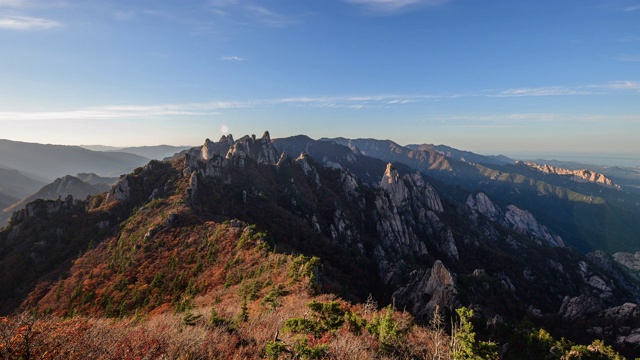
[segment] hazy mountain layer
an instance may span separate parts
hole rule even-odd
[[[117,176],[131,171],[137,167],[144,165],[149,159],[136,155],[117,152],[100,152],[92,151],[76,146],[48,145],[20,142],[5,140],[0,140],[0,165],[38,176],[51,181],[62,176],[84,172],[91,172],[101,176]]]
[[[23,208],[29,203],[37,199],[52,200],[59,199],[64,199],[70,195],[77,199],[83,199],[90,195],[99,194],[108,191],[118,178],[102,178],[98,177],[94,174],[79,174],[88,180],[99,181],[94,184],[81,180],[80,178],[68,175],[57,179],[50,184],[46,185],[33,194],[6,207],[0,213],[0,227],[4,226],[14,212]]]
[[[159,146],[148,146],[132,147],[120,148],[115,151],[133,154],[149,159],[161,160],[167,157],[170,157],[184,150],[191,148],[192,147],[184,146],[157,145]]]
[[[18,201],[19,201],[19,199],[9,195],[0,192],[0,209],[3,209],[9,206]]]
[[[36,191],[45,184],[45,183],[25,175],[17,170],[4,167],[0,167],[0,192],[12,197],[20,199],[29,195]]]

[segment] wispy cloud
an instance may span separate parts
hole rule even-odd
[[[508,97],[531,96],[556,96],[579,95],[588,95],[592,94],[592,92],[577,88],[573,88],[554,86],[547,87],[525,88],[508,89],[492,96],[501,97]]]
[[[608,94],[614,91],[618,92],[623,91],[635,91],[640,90],[640,81],[630,80],[622,80],[618,81],[613,81],[606,83],[601,83],[572,86],[555,86],[509,89],[501,91],[495,92],[495,90],[486,91],[475,95],[471,94],[466,96],[506,97],[523,97],[552,96],[587,96]]]
[[[61,111],[40,111],[34,112],[0,111],[0,121],[54,120],[91,120],[129,118],[147,118],[167,116],[190,116],[215,115],[225,109],[255,108],[288,105],[286,106],[302,106],[326,108],[337,108],[360,109],[367,107],[398,106],[424,97],[417,96],[411,97],[385,96],[348,96],[346,97],[300,97],[235,101],[215,101],[196,103],[118,106],[120,105],[94,107]]]
[[[251,23],[255,23],[270,27],[274,27],[278,28],[287,27],[296,23],[297,19],[295,17],[284,14],[267,7],[262,4],[259,5],[255,2],[243,0],[211,0],[208,4],[208,8],[210,12],[221,17],[230,18],[236,17],[242,19]]]
[[[7,8],[22,8],[27,6],[27,1],[23,0],[0,0],[0,8],[4,7]]]
[[[291,18],[262,6],[253,5],[249,5],[245,7],[245,8],[250,14],[253,19],[258,22],[264,25],[272,27],[286,27],[294,23],[294,20]]]
[[[592,85],[594,87],[598,87],[607,89],[618,90],[623,90],[640,91],[640,81],[635,81],[626,80],[622,81],[613,81],[606,84]]]
[[[448,2],[451,0],[343,0],[348,3],[364,7],[367,11],[379,14],[391,14],[405,10],[414,8],[440,5]]]
[[[245,58],[237,56],[222,56],[220,59],[224,61],[232,61],[241,62],[246,60]]]
[[[229,101],[216,101],[193,103],[93,107],[60,111],[19,112],[13,111],[0,111],[0,121],[41,120],[90,120],[128,118],[150,118],[168,116],[192,116],[215,115],[227,109],[245,109],[267,108],[284,106],[297,107],[358,110],[365,109],[383,109],[449,100],[477,97],[501,98],[535,96],[559,96],[576,95],[595,96],[601,94],[624,93],[633,93],[640,92],[640,81],[624,80],[598,84],[593,84],[574,87],[556,87],[522,88],[503,90],[486,90],[473,93],[459,94],[399,94],[361,95],[314,97],[305,96]],[[584,121],[603,121],[614,118],[621,121],[640,121],[640,116],[634,115],[613,117],[592,115],[587,116],[547,113],[518,113],[519,114],[473,115],[448,116],[444,118],[430,117],[434,120],[449,120],[491,122],[499,121],[504,122],[541,121],[551,122]]]
[[[0,0],[0,8],[26,9],[27,8],[56,8],[65,7],[69,6],[68,2],[64,0],[57,1],[49,0]]]
[[[17,30],[40,30],[57,28],[65,26],[63,24],[57,21],[41,18],[32,17],[26,16],[4,16],[0,18],[0,28],[4,29]]]
[[[228,102],[209,102],[205,103],[167,104],[154,105],[126,106],[106,106],[72,110],[62,111],[24,112],[0,112],[0,121],[54,120],[94,120],[127,118],[142,118],[168,116],[178,116],[213,115],[217,114],[219,110],[224,109],[241,107],[245,107],[245,105]]]
[[[640,5],[634,5],[636,6],[631,6],[624,9],[627,12],[635,11],[640,10]]]

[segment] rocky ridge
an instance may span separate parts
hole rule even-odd
[[[521,234],[533,238],[540,244],[544,243],[552,246],[563,247],[564,244],[560,236],[550,233],[546,226],[540,224],[532,214],[513,205],[508,205],[504,211],[495,206],[488,197],[484,193],[480,192],[474,196],[470,194],[467,200],[466,205],[470,208],[494,221],[499,223],[508,228],[512,229]]]
[[[57,179],[42,188],[33,194],[11,205],[0,212],[0,228],[11,217],[14,212],[23,208],[29,203],[37,199],[54,200],[59,199],[63,199],[70,195],[74,198],[79,199],[83,199],[90,195],[102,193],[110,189],[110,185],[103,183],[90,184],[74,176],[68,175]],[[89,177],[89,174],[79,174],[79,175]]]
[[[527,161],[528,162],[517,161],[516,165],[524,165],[541,172],[547,174],[566,176],[570,177],[571,180],[578,182],[588,182],[597,184],[608,187],[614,188],[620,190],[620,186],[616,184],[610,179],[604,175],[587,169],[574,170],[557,167],[545,164],[538,164]]]
[[[606,324],[607,313],[619,313],[614,308],[636,302],[640,291],[632,282],[626,283],[597,262],[562,246],[562,240],[553,234],[527,211],[514,206],[498,207],[484,193],[466,194],[467,202],[458,202],[450,195],[453,190],[408,167],[366,157],[358,151],[338,144],[318,144],[303,138],[272,141],[267,131],[262,138],[247,135],[235,141],[230,135],[215,143],[210,141],[166,162],[154,162],[120,178],[108,194],[94,198],[91,204],[99,204],[109,211],[99,215],[87,202],[85,211],[95,217],[94,221],[82,218],[100,236],[100,230],[111,230],[122,240],[133,241],[122,248],[135,254],[151,245],[163,231],[188,231],[190,225],[212,221],[243,221],[267,232],[278,251],[319,256],[322,262],[317,275],[318,290],[336,293],[344,292],[354,301],[363,301],[371,291],[384,303],[395,301],[396,307],[409,309],[421,322],[427,322],[436,306],[449,313],[460,305],[474,307],[481,317],[509,321],[529,316],[539,323],[561,321],[574,330],[585,321],[584,331],[602,325],[588,322],[595,318]],[[623,346],[633,346],[634,330],[622,332],[613,329],[602,332],[608,339],[624,336]],[[140,226],[130,226],[130,233],[121,233],[118,225],[133,213]],[[145,214],[158,212],[159,203],[172,209],[148,219]],[[16,220],[15,231],[25,231],[28,222]],[[628,329],[637,329],[640,323],[632,319]]]

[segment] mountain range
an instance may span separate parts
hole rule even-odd
[[[0,232],[0,308],[4,314],[29,309],[60,317],[132,317],[147,313],[149,317],[171,310],[189,313],[198,309],[237,309],[253,320],[284,315],[282,307],[265,308],[273,298],[292,304],[296,297],[333,296],[353,304],[366,304],[368,299],[409,312],[419,324],[428,324],[439,311],[448,319],[462,306],[473,309],[478,331],[504,346],[504,358],[522,358],[514,331],[524,321],[549,330],[552,335],[584,343],[601,338],[630,357],[640,354],[640,287],[634,262],[640,223],[640,197],[613,182],[591,181],[591,176],[576,182],[576,172],[547,171],[500,156],[488,157],[441,146],[421,145],[403,146],[388,140],[338,138],[315,140],[303,135],[272,140],[267,131],[262,137],[244,136],[236,140],[230,135],[187,150],[164,161],[152,161],[119,178],[104,194],[31,201],[12,215],[8,226]],[[241,343],[237,349],[248,349],[259,343],[263,357],[271,351],[265,337],[248,337],[248,326],[239,321]],[[268,328],[275,344],[282,326],[286,343],[303,341],[280,320]],[[308,278],[308,288],[296,287],[297,276]],[[77,180],[63,177],[53,189]],[[317,330],[309,341],[321,341]],[[376,347],[384,345],[384,338],[378,338]],[[285,346],[291,352],[303,351]]]
[[[80,147],[93,151],[110,152],[120,152],[138,155],[149,159],[160,160],[174,155],[184,150],[191,148],[191,146],[179,146],[163,145],[149,146],[127,147],[118,147],[98,145],[80,145]]]
[[[108,191],[118,178],[104,178],[91,173],[82,173],[75,176],[67,175],[57,179],[30,195],[20,200],[17,200],[5,206],[0,212],[0,227],[4,226],[15,211],[21,210],[29,203],[38,199],[49,200],[63,199],[69,196],[79,199],[83,199],[90,195],[100,194]]]

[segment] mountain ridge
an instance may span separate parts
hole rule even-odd
[[[262,275],[275,265],[260,264],[261,272],[244,272],[244,260],[234,261],[229,249],[255,248],[266,259],[272,253],[296,256],[300,259],[290,272],[310,274],[310,291],[336,295],[354,303],[364,303],[370,293],[383,305],[393,304],[412,313],[424,325],[437,308],[449,317],[460,305],[474,308],[481,322],[496,323],[497,329],[525,318],[549,329],[554,335],[585,341],[602,338],[631,354],[640,350],[634,331],[640,328],[640,313],[625,304],[640,303],[640,285],[628,276],[606,266],[609,257],[589,257],[560,244],[550,228],[543,232],[542,222],[523,207],[511,208],[507,198],[498,199],[436,180],[404,164],[370,158],[355,148],[302,136],[271,140],[268,131],[261,136],[223,137],[217,142],[208,141],[166,161],[153,161],[120,178],[107,193],[79,200],[73,198],[34,202],[14,215],[9,227],[0,232],[0,256],[4,277],[1,302],[4,308],[36,308],[62,316],[130,316],[192,306],[216,306],[216,295],[231,299],[225,288],[236,289],[233,302],[245,302],[250,317],[257,316],[260,300],[248,295],[255,285],[255,293],[267,296]],[[239,236],[232,244],[213,241],[230,229]],[[55,260],[46,256],[60,247],[66,250]],[[453,159],[451,169],[436,168],[449,174],[460,163]],[[158,275],[160,268],[177,270]],[[474,204],[466,203],[471,195],[476,199]],[[9,264],[22,272],[8,271]]]
[[[25,198],[17,201],[2,209],[0,213],[0,227],[4,227],[15,211],[18,211],[23,208],[29,203],[38,199],[49,200],[63,199],[69,196],[78,199],[83,199],[90,195],[100,194],[109,190],[111,186],[117,179],[102,178],[92,174],[83,173],[77,177],[69,175],[56,179],[51,183],[44,186],[36,192]],[[85,180],[80,179],[82,176]]]
[[[42,144],[21,142],[0,139],[0,151],[3,155],[0,161],[1,165],[40,177],[51,181],[56,178],[70,174],[76,174],[80,172],[92,172],[102,176],[108,176],[119,175],[132,170],[146,163],[150,160],[133,154],[114,152],[98,152],[85,149],[78,146],[70,146]]]

